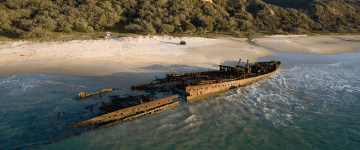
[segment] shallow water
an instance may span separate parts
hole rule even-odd
[[[150,74],[120,74],[104,77],[87,77],[57,74],[35,75],[19,75],[0,79],[0,110],[5,111],[6,115],[0,114],[0,149],[28,148],[53,149],[173,149],[307,149],[360,149],[360,53],[333,55],[315,55],[279,53],[280,54],[262,58],[258,61],[273,60],[282,60],[281,70],[268,78],[247,86],[210,98],[189,105],[185,104],[179,107],[151,116],[127,122],[99,130],[89,132],[84,129],[67,129],[65,127],[87,119],[96,115],[103,98],[108,101],[109,95],[130,93],[130,84],[135,83],[147,83],[156,76],[161,77],[162,72]],[[118,88],[115,92],[80,100],[73,99],[79,91],[97,91],[108,86]],[[72,135],[72,136],[58,140],[59,137]],[[94,104],[93,108],[85,109],[85,107]]]

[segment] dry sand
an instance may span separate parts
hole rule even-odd
[[[273,37],[253,39],[253,41],[258,45],[268,48],[283,52],[292,53],[318,54],[332,54],[349,53],[353,53],[357,52],[360,47],[360,36],[276,36],[278,37]]]
[[[242,59],[242,61],[250,60],[250,62],[255,62],[260,57],[271,55],[277,53],[266,48],[268,48],[283,52],[317,54],[335,54],[347,52],[357,52],[360,45],[360,36],[281,36],[253,39],[257,46],[250,43],[244,38],[225,38],[215,39],[192,37],[184,37],[180,38],[176,37],[160,36],[136,36],[132,37],[112,38],[107,40],[89,41],[53,42],[42,42],[38,43],[20,42],[6,42],[0,43],[0,77],[21,74],[48,73],[67,73],[80,75],[99,76],[122,72],[143,72],[166,71],[165,69],[174,68],[175,69],[180,67],[189,69],[198,68],[217,68],[216,66],[220,64],[224,64]],[[186,41],[187,45],[181,45],[177,44],[182,40]]]

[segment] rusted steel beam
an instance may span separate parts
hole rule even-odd
[[[67,127],[68,128],[80,127],[93,125],[101,123],[105,123],[110,121],[114,121],[145,111],[164,105],[168,104],[173,102],[173,99],[178,98],[178,95],[175,95],[168,97],[153,101],[145,103],[127,108],[115,111],[98,117],[90,119],[74,125]]]
[[[269,73],[255,77],[237,80],[233,81],[217,83],[210,84],[204,85],[187,86],[185,90],[185,91],[190,95],[186,97],[188,103],[191,103],[198,100],[208,97],[216,95],[222,92],[227,91],[231,89],[249,84],[255,82],[271,75],[275,73],[277,71],[274,71]],[[281,66],[277,66],[276,70],[278,70],[280,67]]]
[[[93,92],[87,93],[81,92],[78,94],[78,98],[77,96],[76,99],[81,98],[83,98],[99,94],[113,91],[113,89],[111,88],[105,88],[100,91],[98,92]]]
[[[180,105],[181,105],[180,101],[175,101],[177,102],[173,102],[157,108],[150,110],[147,111],[139,114],[127,117],[123,119],[121,119],[117,121],[107,124],[98,128],[95,129],[99,129],[107,127],[120,123],[131,120],[142,117],[150,115],[161,112],[168,109],[176,107]]]

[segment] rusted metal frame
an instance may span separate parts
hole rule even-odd
[[[213,93],[227,89],[229,89],[234,86],[237,86],[233,80],[232,82],[228,82],[216,83],[207,85],[191,86],[186,87],[186,93],[189,93],[189,96],[187,96],[187,100],[189,100],[196,97],[203,95],[207,95],[208,94]]]
[[[185,89],[189,96],[187,96],[187,102],[190,103],[200,99],[215,95],[224,91],[228,91],[229,90],[233,88],[231,87],[238,87],[242,86],[255,82],[271,75],[275,73],[280,67],[281,66],[278,66],[275,71],[256,77],[252,78],[242,79],[240,80],[227,82],[205,85],[189,86]]]
[[[95,118],[90,119],[74,125],[67,127],[68,128],[78,127],[87,126],[103,123],[107,122],[112,121],[118,120],[126,117],[129,116],[145,111],[164,105],[168,104],[173,102],[173,99],[178,98],[178,95],[175,95],[168,97],[153,101],[145,103],[127,108],[115,111],[111,113],[106,114]]]
[[[172,75],[167,74],[165,78],[166,79],[162,79],[161,78],[160,84],[162,84],[169,83],[177,81],[181,81],[182,85],[186,84],[185,83],[185,82],[190,83],[190,85],[199,85],[203,84],[203,79],[198,79],[201,78],[205,78],[205,80],[213,79],[217,76],[219,76],[219,71],[210,71],[206,72],[191,73],[183,74],[170,74]],[[252,68],[256,69],[251,72],[258,73],[262,73],[256,71],[260,68],[258,67],[264,68],[264,70],[262,74],[269,71],[269,69],[266,69],[266,66],[271,66],[275,65],[275,69],[278,63],[280,64],[280,62],[272,61],[270,62],[263,62],[255,63],[255,66],[251,67],[248,63],[248,61],[246,67],[243,67],[238,64],[237,67],[227,66],[223,65],[219,65],[220,67],[220,73],[230,73],[230,80],[226,80],[227,76],[226,75],[224,80],[223,78],[218,82],[224,82],[233,80],[231,76],[231,72],[232,73],[239,68],[246,68],[250,71],[251,68]],[[240,71],[244,71],[241,69],[237,70]],[[244,74],[247,76],[249,75]],[[271,71],[273,70],[272,68]],[[160,80],[160,79],[156,79],[159,80]]]
[[[238,69],[243,67],[238,64],[238,68],[227,66],[220,66],[220,71],[211,71],[205,72],[191,73],[176,75],[169,75],[168,73],[164,79],[157,79],[158,82],[154,84],[152,83],[145,85],[136,86],[146,89],[150,87],[152,92],[154,88],[174,88],[166,86],[170,83],[175,85],[180,90],[186,92],[182,95],[189,95],[186,96],[188,103],[221,93],[228,90],[237,89],[233,87],[238,87],[246,85],[257,81],[269,76],[279,69],[281,62],[272,61],[272,62],[257,63],[251,67],[248,62],[244,68],[249,72],[245,73],[242,69]],[[111,116],[112,113],[106,115],[102,118],[94,118],[86,121],[73,126],[86,125],[93,125],[93,123],[110,123],[102,127],[109,126],[115,124],[125,121],[129,120],[146,115],[155,113],[162,110],[161,108],[167,108],[171,106],[180,103],[178,102],[172,102],[171,98],[171,102],[158,105],[147,110],[141,109],[136,110],[135,106],[136,107],[142,104],[124,109],[123,110],[135,107],[134,109],[124,116],[118,117]]]
[[[252,82],[253,78],[258,78],[259,75],[262,76],[272,72],[276,70],[280,67],[281,62],[272,61],[270,62],[264,62],[256,63],[254,66],[250,67],[248,61],[246,65],[247,66],[243,67],[248,69],[248,73],[238,76],[240,74],[232,74],[234,70],[231,69],[236,69],[235,67],[220,65],[220,71],[214,71],[195,73],[190,73],[182,75],[182,77],[186,79],[181,79],[182,84],[183,86],[186,81],[190,86],[203,86],[217,84],[221,84],[225,82],[237,81],[238,80],[247,79]],[[263,72],[258,72],[256,71],[260,68],[264,68]],[[214,81],[208,81],[214,79],[218,83],[214,83]],[[222,90],[222,88],[215,90],[214,92]],[[166,77],[172,77],[175,75],[169,75]],[[254,70],[250,72],[251,67]],[[215,89],[219,86],[214,86]],[[195,93],[198,94],[200,93]]]
[[[161,112],[168,109],[176,107],[182,104],[181,103],[180,101],[179,101],[175,101],[177,102],[174,102],[167,104],[163,106],[158,107],[147,111],[139,114],[127,117],[105,125],[97,128],[95,130],[111,126],[117,124],[127,121],[128,121],[138,118],[150,115]]]
[[[187,77],[193,79],[189,81],[186,81],[192,83],[189,85],[197,85],[210,84],[214,82],[205,81],[210,79],[207,78],[216,78],[214,77],[210,77],[210,74],[208,73],[217,73],[215,72],[205,72],[200,73],[194,74],[196,73],[191,73],[188,75],[195,74],[195,76],[189,76]],[[231,74],[223,77],[218,82],[218,83],[231,81],[235,80],[239,78],[246,78],[244,77],[248,75],[243,75],[234,79]],[[236,69],[235,67],[220,65],[220,71],[220,72],[227,73],[231,73],[235,69]],[[183,84],[181,85],[184,85],[184,80],[181,80]],[[216,74],[211,74],[212,76],[216,76]],[[200,78],[206,78],[204,79],[198,79]],[[221,71],[222,70],[227,70],[225,71]],[[199,74],[200,75],[196,75],[198,74]],[[230,69],[230,72],[229,71]],[[207,73],[209,74],[206,74]]]

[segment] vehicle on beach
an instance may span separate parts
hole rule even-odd
[[[280,67],[281,61],[256,62],[255,64],[250,65],[248,61],[245,66],[240,66],[241,58],[235,67],[231,66],[219,65],[219,70],[213,71],[199,72],[179,74],[166,74],[165,78],[157,79],[148,84],[136,85],[131,86],[131,90],[143,90],[146,94],[134,96],[131,95],[122,97],[117,95],[111,97],[111,103],[103,103],[103,105],[100,109],[105,113],[99,116],[76,124],[68,127],[69,128],[90,126],[93,129],[97,129],[106,127],[126,121],[160,112],[180,105],[184,103],[191,103],[209,97],[250,84],[274,74]],[[158,99],[160,95],[169,95],[166,97]],[[99,92],[100,95],[103,92]]]
[[[185,41],[181,41],[180,44],[181,45],[186,45],[186,42]]]

